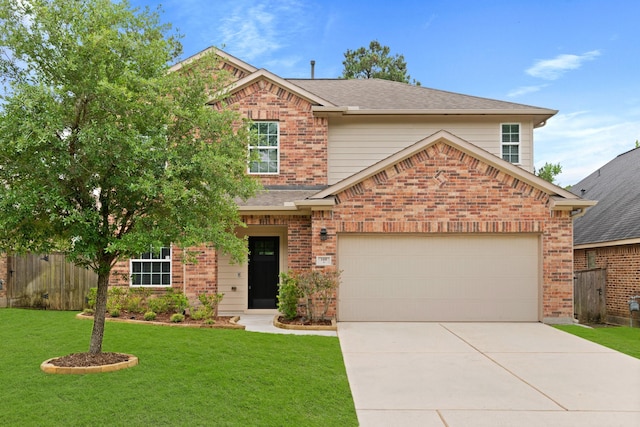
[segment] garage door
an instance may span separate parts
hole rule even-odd
[[[446,236],[402,235],[367,235],[343,234],[338,236],[338,263],[343,275],[338,295],[338,320],[343,321],[538,321],[539,248],[537,235],[460,235]]]

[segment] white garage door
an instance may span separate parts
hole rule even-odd
[[[454,235],[450,236],[398,235],[367,235],[343,234],[338,236],[338,264],[343,276],[338,295],[338,320],[343,321],[537,321],[539,317],[539,260],[538,237],[534,235]]]

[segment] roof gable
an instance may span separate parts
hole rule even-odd
[[[640,148],[636,148],[618,156],[573,186],[571,192],[598,200],[598,205],[589,210],[588,214],[576,220],[574,227],[574,245],[583,245],[602,242],[610,242],[640,238],[640,188],[638,184],[640,180]]]
[[[234,68],[244,73],[241,74],[249,74],[255,72],[257,68],[221,50],[214,47],[210,47],[198,53],[174,65],[170,69],[171,72],[176,71],[206,55],[213,53],[217,56],[224,62],[228,64]]]
[[[344,180],[333,185],[311,197],[313,199],[320,199],[333,196],[345,191],[382,172],[393,166],[397,169],[406,167],[403,162],[421,152],[438,144],[443,144],[454,148],[474,159],[478,160],[485,164],[488,172],[497,174],[502,173],[528,185],[550,196],[550,208],[566,210],[581,209],[592,206],[595,202],[585,200],[526,171],[505,161],[446,131],[441,130],[379,162]]]
[[[331,102],[324,99],[302,88],[297,86],[278,76],[264,69],[260,69],[234,82],[225,89],[225,92],[230,95],[235,94],[259,81],[264,80],[268,81],[289,92],[307,101],[313,105],[334,106]],[[217,98],[211,101],[213,103],[219,102]]]

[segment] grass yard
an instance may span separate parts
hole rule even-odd
[[[98,425],[121,426],[282,426],[289,425],[320,426],[356,426],[357,420],[338,341],[335,337],[262,334],[236,330],[194,329],[118,323],[106,323],[103,351],[130,353],[139,357],[139,366],[111,373],[83,375],[54,375],[42,373],[39,366],[45,359],[88,350],[92,322],[74,319],[77,313],[12,309],[0,309],[0,403],[0,425],[41,426],[81,426]]]
[[[640,328],[632,328],[620,326],[618,327],[586,328],[581,326],[571,325],[558,325],[557,328],[572,334],[602,345],[634,357],[640,359]]]

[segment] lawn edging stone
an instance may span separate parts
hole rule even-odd
[[[112,372],[132,367],[138,365],[138,359],[135,355],[126,354],[130,358],[126,361],[112,364],[96,366],[76,367],[68,367],[56,366],[50,363],[53,360],[59,358],[56,357],[48,359],[41,364],[40,367],[42,371],[48,374],[84,374],[103,373]]]
[[[273,320],[273,326],[283,329],[298,330],[307,330],[330,331],[337,331],[337,324],[334,318],[331,321],[331,325],[308,325],[288,324],[282,323],[278,320],[281,314],[276,314]]]
[[[160,326],[177,327],[206,328],[229,329],[245,329],[245,326],[237,323],[238,320],[240,320],[240,316],[235,316],[230,319],[230,324],[219,325],[213,324],[200,324],[173,322],[171,323],[152,321],[128,319],[126,318],[115,318],[109,317],[105,318],[105,321],[112,322],[116,322],[140,324]],[[85,315],[82,311],[75,316],[79,319],[88,319],[93,320],[93,316]]]

